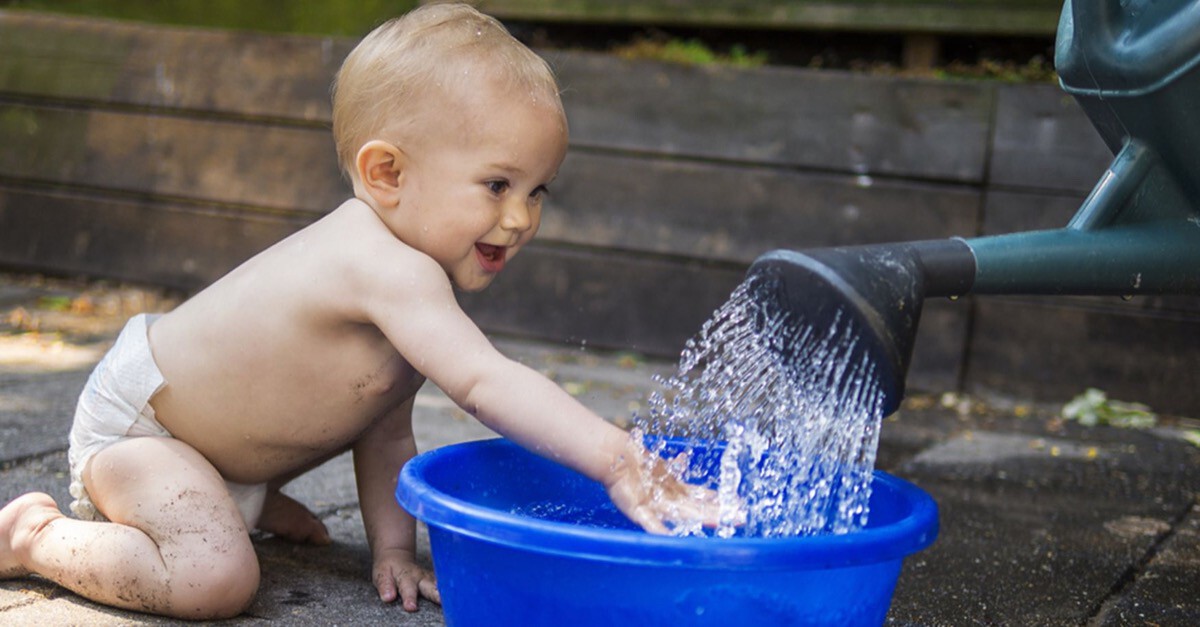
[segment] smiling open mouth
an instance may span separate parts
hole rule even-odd
[[[499,272],[504,266],[506,258],[507,247],[480,243],[475,244],[478,259],[486,272]]]

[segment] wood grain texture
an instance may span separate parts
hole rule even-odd
[[[62,274],[114,278],[193,291],[207,285],[246,259],[309,223],[304,219],[223,211],[222,207],[161,202],[39,190],[17,189],[0,186],[0,265],[32,271],[50,271]]]
[[[1004,85],[997,89],[994,137],[989,168],[989,184],[995,186],[1078,192],[1089,192],[1107,168],[1113,157],[1084,113],[1072,98],[1055,85]]]
[[[322,214],[336,207],[350,192],[340,177],[330,133],[323,129],[89,109],[0,103],[0,172],[3,177],[71,188],[102,188],[138,194],[238,205],[250,205],[277,211]]]
[[[937,186],[885,179],[874,181],[847,175],[798,172],[790,169],[693,162],[626,155],[614,155],[576,150],[570,154],[553,186],[539,237],[558,241],[748,264],[761,254],[775,248],[795,248],[974,235],[981,198],[976,190],[957,186]]]
[[[346,39],[293,36],[267,36],[241,32],[149,26],[130,22],[75,18],[14,11],[0,11],[0,92],[27,97],[84,101],[104,105],[120,105],[174,109],[243,117],[255,117],[323,124],[330,119],[329,84],[354,42]]]
[[[932,0],[495,0],[481,0],[475,4],[482,10],[503,18],[552,21],[667,24],[724,28],[755,28],[801,30],[829,30],[1021,35],[1054,35],[1062,4],[1053,0],[973,0],[969,3]]]
[[[661,154],[682,154],[714,160],[780,165],[874,176],[881,175],[980,183],[983,179],[993,90],[987,85],[897,78],[882,81],[866,75],[781,68],[745,69],[687,67],[662,63],[625,61],[604,55],[587,53],[565,53],[550,55],[559,75],[575,145]]]

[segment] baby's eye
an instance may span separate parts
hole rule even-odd
[[[546,186],[542,185],[534,189],[530,194],[530,198],[536,200],[542,200],[550,192]]]
[[[485,184],[490,192],[498,196],[508,189],[509,185],[508,181],[504,180],[493,180],[485,182]]]

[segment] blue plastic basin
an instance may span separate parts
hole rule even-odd
[[[885,618],[904,557],[932,544],[938,529],[935,501],[916,486],[881,472],[875,472],[868,523],[863,530],[849,534],[786,538],[682,538],[651,535],[640,530],[614,508],[600,485],[569,469],[539,457],[504,439],[450,445],[417,456],[402,469],[396,494],[399,503],[427,526],[447,624],[454,625],[621,625],[625,627],[648,625],[879,625]]]

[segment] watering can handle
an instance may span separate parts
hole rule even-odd
[[[1200,0],[1066,0],[1059,28],[1059,40],[1055,60],[1061,74],[1077,74],[1070,65],[1081,62],[1091,88],[1102,92],[1107,90],[1152,89],[1185,71],[1197,62],[1196,50],[1200,50]]]

